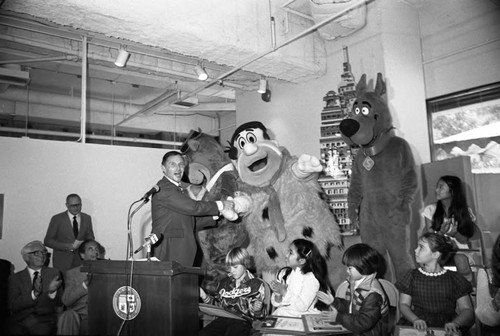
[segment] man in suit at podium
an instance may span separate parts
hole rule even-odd
[[[78,252],[78,248],[83,241],[87,239],[95,239],[92,224],[91,216],[81,212],[82,206],[82,201],[79,195],[75,194],[69,194],[66,199],[66,204],[67,210],[52,217],[44,241],[45,245],[53,249],[53,267],[58,269],[63,273],[72,268],[81,265],[81,258]]]
[[[162,261],[176,261],[185,266],[193,266],[197,248],[195,236],[195,230],[202,226],[215,225],[212,216],[218,216],[220,212],[233,210],[234,204],[230,201],[219,201],[213,202],[191,200],[181,183],[185,167],[185,160],[178,151],[169,151],[163,157],[161,165],[164,176],[157,184],[159,191],[152,198],[152,232],[161,240],[154,247],[153,255]],[[209,216],[197,221],[195,228],[195,216]]]

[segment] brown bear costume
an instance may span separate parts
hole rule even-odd
[[[189,181],[193,185],[187,188],[192,198],[210,201],[214,201],[233,196],[236,190],[237,174],[222,145],[213,137],[203,133],[199,130],[191,132],[181,149],[186,158],[188,166],[187,170]],[[197,232],[198,240],[203,253],[205,273],[203,287],[208,290],[214,290],[218,280],[228,276],[225,261],[226,254],[234,247],[248,245],[248,237],[244,225],[237,221],[232,223],[222,216],[216,220],[216,226],[203,229]]]

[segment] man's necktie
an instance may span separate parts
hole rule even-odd
[[[78,223],[76,219],[76,216],[73,216],[73,231],[75,238],[76,239],[78,235],[79,232],[78,227]]]
[[[42,290],[42,285],[41,276],[39,272],[35,270],[34,274],[32,287],[34,292],[35,297],[37,297],[41,294]]]

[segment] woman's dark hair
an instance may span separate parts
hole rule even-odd
[[[445,182],[450,189],[451,201],[448,214],[449,218],[453,217],[458,224],[457,231],[461,234],[469,238],[473,236],[475,230],[475,226],[470,214],[465,195],[461,179],[455,176],[446,175],[439,178],[439,180]],[[439,231],[446,215],[444,207],[441,201],[439,199],[436,204],[436,210],[433,216],[431,228],[435,231]]]
[[[321,254],[313,242],[305,239],[296,239],[291,243],[296,247],[299,258],[303,258],[306,262],[304,264],[301,268],[301,272],[305,274],[309,272],[312,272],[318,281],[320,285],[320,291],[331,291],[331,287],[329,284],[327,266],[325,258]],[[327,308],[325,304],[320,301],[316,302],[316,308],[323,310]]]
[[[432,232],[426,232],[421,236],[419,240],[424,240],[428,243],[429,247],[432,252],[439,252],[440,256],[438,260],[439,265],[443,266],[447,264],[451,257],[452,258],[455,253],[455,250],[452,243],[450,239],[440,234]]]
[[[377,272],[380,264],[380,260],[381,254],[373,248],[367,244],[359,243],[360,244],[355,244],[346,249],[342,259],[342,263],[347,266],[351,266],[355,268],[361,275],[369,275]]]

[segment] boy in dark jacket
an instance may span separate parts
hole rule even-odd
[[[389,325],[389,307],[387,298],[383,289],[380,283],[376,278],[376,273],[378,268],[380,255],[378,252],[366,244],[354,244],[345,251],[342,262],[347,266],[347,272],[349,275],[349,285],[345,294],[345,299],[337,297],[334,298],[331,293],[318,292],[318,299],[328,305],[330,310],[322,313],[323,317],[341,324],[355,335],[385,336],[390,334]]]

